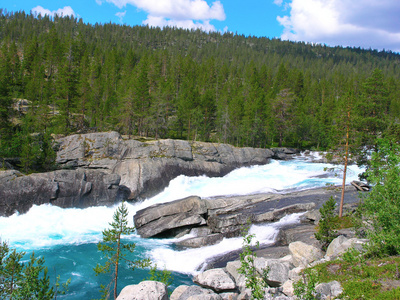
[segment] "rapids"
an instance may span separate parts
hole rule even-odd
[[[106,275],[96,276],[92,268],[101,260],[96,245],[102,238],[102,232],[112,220],[115,207],[92,207],[84,209],[71,208],[65,209],[50,205],[32,206],[26,214],[15,214],[9,217],[0,217],[0,238],[8,242],[11,247],[27,252],[26,258],[34,251],[36,255],[41,255],[45,257],[51,278],[55,279],[59,273],[62,281],[72,279],[67,296],[57,296],[61,299],[87,299],[99,297],[99,286],[108,282],[110,278]],[[196,195],[205,198],[224,195],[243,195],[270,192],[279,193],[296,190],[301,190],[325,186],[327,184],[339,185],[342,181],[340,172],[325,171],[325,168],[334,167],[330,164],[312,163],[304,156],[291,161],[279,161],[273,160],[267,165],[248,167],[235,170],[223,177],[217,178],[179,176],[172,180],[167,188],[161,193],[150,199],[137,203],[128,203],[130,226],[133,226],[133,216],[137,211],[153,204],[164,203],[192,195]],[[198,249],[175,249],[173,239],[143,239],[134,233],[125,240],[138,244],[134,254],[136,258],[150,258],[161,269],[165,268],[173,272],[174,280],[172,288],[182,284],[191,284],[191,277],[201,269],[205,261],[217,255],[240,249],[242,245],[242,238],[223,239],[219,244]],[[252,225],[251,230],[261,244],[272,244],[280,226],[299,222],[299,213],[285,217],[278,222],[272,224]],[[135,284],[148,277],[148,270],[136,270],[132,272],[123,266],[119,282],[119,289],[128,284]],[[358,174],[364,171],[356,166],[349,166],[346,183],[358,179]]]

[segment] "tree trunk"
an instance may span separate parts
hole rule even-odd
[[[116,300],[118,295],[117,294],[117,285],[118,275],[119,267],[120,249],[120,241],[121,237],[120,235],[118,236],[117,247],[116,260],[115,265],[115,269],[114,286],[114,300]],[[122,228],[122,223],[121,226]]]
[[[346,143],[345,152],[346,150],[345,156],[345,160],[343,174],[343,180],[342,185],[341,198],[339,212],[339,218],[341,218],[343,213],[344,196],[345,188],[346,175],[347,171],[349,148],[349,127],[350,113],[350,109],[348,112],[348,119],[346,131]]]

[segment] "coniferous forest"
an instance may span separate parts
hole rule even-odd
[[[85,24],[83,20],[70,17],[35,16],[21,12],[0,11],[0,157],[19,157],[21,168],[25,170],[46,170],[54,160],[52,141],[54,135],[114,130],[129,136],[180,139],[227,143],[237,146],[266,147],[285,146],[306,149],[330,149],[342,147],[349,129],[351,146],[360,147],[372,145],[378,136],[400,137],[400,55],[389,51],[366,50],[357,48],[332,47],[248,36],[231,33],[206,32],[172,28],[151,28],[143,26],[134,27],[112,24]]]

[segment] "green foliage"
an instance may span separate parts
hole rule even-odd
[[[76,132],[117,130],[122,134],[161,138],[177,138],[229,143],[240,146],[262,147],[276,145],[325,149],[342,144],[345,111],[351,101],[351,128],[357,131],[355,145],[372,147],[376,135],[395,134],[400,102],[398,95],[400,76],[395,67],[400,56],[394,53],[297,43],[275,39],[247,37],[231,34],[210,33],[172,28],[159,29],[142,26],[131,27],[112,24],[86,24],[73,17],[38,18],[31,14],[0,11],[0,34],[2,42],[0,52],[0,150],[2,157],[21,153],[12,151],[12,141],[23,129],[21,124],[31,117],[30,133],[45,133],[68,134]],[[18,111],[10,107],[18,99],[28,99],[32,103],[27,111]],[[33,155],[24,148],[24,160]]]
[[[336,280],[340,282],[343,288],[343,292],[340,299],[398,299],[400,292],[400,288],[390,283],[394,280],[399,280],[399,271],[400,257],[370,258],[367,260],[364,254],[362,255],[352,248],[341,257],[333,261],[320,264],[310,269],[317,275],[319,282],[328,282]]]
[[[56,154],[53,148],[53,139],[48,133],[28,134],[21,134],[18,136],[19,140],[18,142],[20,146],[20,166],[23,171],[27,173],[34,171],[48,171],[54,168],[55,164]]]
[[[329,200],[324,203],[320,210],[321,218],[318,224],[317,231],[315,234],[315,238],[321,242],[323,250],[327,250],[326,249],[332,241],[332,240],[338,236],[336,231],[337,225],[335,215],[335,209],[336,203],[335,199],[331,196]]]
[[[149,259],[135,260],[129,260],[128,255],[134,252],[136,244],[132,243],[124,243],[122,239],[124,235],[131,235],[134,231],[135,228],[128,226],[128,209],[123,201],[120,206],[115,210],[113,217],[113,222],[109,223],[110,228],[103,230],[102,234],[103,236],[103,242],[98,242],[98,250],[102,253],[103,259],[106,261],[102,264],[97,264],[94,270],[96,275],[112,272],[112,279],[109,285],[101,285],[101,291],[102,295],[101,299],[109,299],[112,289],[115,300],[117,297],[117,288],[119,268],[121,263],[127,263],[132,270],[138,267],[143,268],[150,265]]]
[[[22,263],[21,261],[26,252],[17,252],[15,249],[11,250],[6,242],[2,242],[0,245],[0,297],[3,299],[19,299],[23,300],[27,299],[38,300],[56,299],[57,294],[65,294],[68,290],[70,279],[66,282],[61,284],[62,289],[59,292],[60,284],[60,277],[58,276],[54,287],[51,285],[47,267],[44,266],[45,261],[43,257],[37,258],[33,252],[27,263]]]
[[[366,173],[368,180],[373,186],[371,192],[367,194],[363,200],[362,207],[363,216],[365,221],[372,226],[367,231],[367,235],[370,240],[367,247],[368,253],[371,255],[383,256],[381,255],[400,255],[400,191],[399,187],[400,181],[400,147],[397,142],[383,139],[377,141],[377,151],[373,153],[369,168]]]
[[[164,270],[160,271],[159,269],[158,271],[157,264],[153,264],[155,265],[151,265],[150,268],[149,272],[150,276],[146,279],[149,280],[154,281],[158,281],[163,283],[167,286],[171,285],[173,281],[173,279],[172,272],[164,268]]]
[[[267,268],[262,270],[262,274],[258,271],[255,265],[255,261],[256,255],[252,249],[252,241],[256,235],[248,233],[249,228],[243,229],[243,240],[242,253],[240,254],[240,258],[241,266],[238,270],[239,273],[245,276],[246,287],[250,289],[252,294],[252,299],[264,299],[265,290],[268,286],[266,279],[268,275],[269,269]],[[256,244],[257,249],[259,246],[259,241]]]
[[[318,277],[316,271],[311,269],[305,269],[302,273],[302,279],[298,281],[293,284],[294,292],[294,294],[299,298],[297,299],[307,300],[311,300],[318,299],[317,296],[317,292],[316,294],[315,288],[318,282]]]

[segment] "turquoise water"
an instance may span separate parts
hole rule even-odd
[[[61,275],[61,282],[71,278],[68,295],[57,297],[61,299],[85,299],[100,298],[100,284],[108,284],[110,275],[95,276],[93,269],[100,260],[100,254],[97,250],[97,244],[102,238],[101,232],[111,222],[115,207],[93,207],[85,209],[64,209],[49,205],[33,206],[28,213],[21,215],[16,214],[7,218],[0,218],[0,238],[19,250],[27,252],[27,258],[33,250],[36,255],[44,256],[48,267],[50,276],[54,281],[57,275]],[[267,165],[238,169],[221,178],[193,177],[179,176],[170,182],[169,186],[159,195],[140,203],[128,204],[130,225],[133,226],[133,217],[136,211],[153,204],[168,202],[191,195],[197,195],[201,197],[210,197],[220,195],[241,195],[268,192],[282,192],[295,189],[299,190],[325,186],[327,184],[341,184],[342,179],[333,172],[327,173],[323,169],[332,165],[318,164],[299,159],[294,161],[273,161]],[[174,240],[142,239],[135,234],[126,239],[137,244],[133,259],[149,258],[160,267],[172,270],[174,279],[171,290],[181,284],[192,284],[191,277],[201,270],[205,261],[217,255],[241,248],[242,242],[241,238],[225,239],[219,244],[198,249],[175,249]],[[285,224],[299,222],[298,214],[287,217],[276,224],[253,225],[252,232],[256,234],[256,239],[265,244],[272,243],[278,231],[278,227]],[[119,289],[129,284],[135,284],[148,277],[148,270],[138,270],[132,271],[123,266],[119,278]],[[357,179],[358,174],[363,171],[352,165],[349,169],[347,182]]]
[[[107,285],[111,279],[110,275],[102,274],[96,277],[93,269],[100,260],[100,256],[97,250],[97,245],[93,243],[72,246],[68,245],[52,247],[48,249],[39,250],[35,251],[35,255],[44,256],[49,270],[49,276],[53,282],[59,274],[62,283],[71,278],[71,282],[67,295],[59,295],[56,299],[89,299],[100,298],[99,288],[101,284]],[[137,269],[134,271],[128,269],[126,265],[122,264],[120,270],[120,274],[118,284],[119,291],[126,285],[139,283],[140,281],[149,277],[148,270]],[[170,288],[171,291],[180,284],[192,284],[191,276],[175,272],[173,273],[174,281]],[[144,249],[138,249],[139,253]]]

